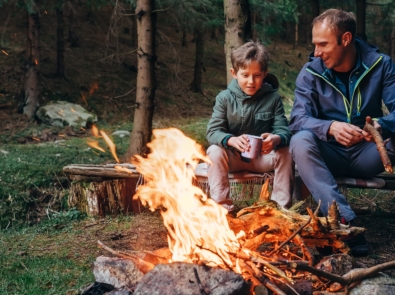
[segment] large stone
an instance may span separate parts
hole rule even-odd
[[[383,273],[380,273],[375,276],[364,280],[354,288],[350,290],[349,295],[367,295],[365,294],[374,295],[395,295],[395,278],[390,276]],[[351,270],[356,271],[357,269]]]
[[[124,286],[132,287],[136,286],[137,283],[144,275],[135,265],[132,261],[126,259],[118,258],[112,258],[103,256],[99,256],[94,263],[93,272],[96,282],[108,284],[113,286],[116,288],[120,288]]]
[[[146,274],[137,285],[133,295],[200,295],[204,294],[217,295],[245,295],[249,294],[248,286],[242,276],[231,271],[185,263],[160,264],[156,265],[154,269]]]
[[[75,104],[64,101],[58,101],[40,107],[36,114],[39,119],[43,122],[50,125],[60,127],[70,126],[77,127],[86,127],[87,123],[92,123],[97,121],[97,116],[94,114],[89,112],[78,104]]]

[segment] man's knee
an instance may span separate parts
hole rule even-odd
[[[312,132],[308,131],[299,131],[299,132],[295,134],[291,137],[290,146],[290,152],[295,158],[295,154],[299,152],[303,152],[303,153],[311,147],[317,145],[316,140],[317,138]]]

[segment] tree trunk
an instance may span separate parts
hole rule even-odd
[[[319,0],[312,0],[310,4],[311,4],[311,10],[310,21],[311,22],[307,21],[307,25],[306,30],[307,34],[306,39],[307,37],[307,42],[309,45],[312,40],[312,30],[311,26],[313,19],[319,15],[320,13],[320,5]]]
[[[356,14],[357,22],[357,29],[356,36],[366,41],[366,30],[365,32],[366,24],[366,0],[357,0],[357,16]]]
[[[64,41],[64,28],[63,9],[61,8],[57,7],[55,8],[57,20],[57,61],[56,76],[64,78],[65,76],[65,67],[64,54],[65,50]]]
[[[75,11],[74,12],[75,7],[70,3],[72,2],[69,2],[70,7],[69,20],[68,40],[68,43],[69,41],[71,47],[78,47],[80,46],[79,39],[78,35],[76,34],[75,25],[75,15],[74,17]]]
[[[188,47],[187,38],[187,34],[185,29],[183,29],[182,34],[182,41],[181,43],[182,47],[186,47],[186,48]]]
[[[195,38],[196,46],[195,59],[194,74],[194,78],[190,86],[191,91],[203,93],[202,87],[203,73],[204,48],[204,34],[201,29],[195,29]]]
[[[299,32],[299,24],[297,23],[295,23],[294,29],[295,27],[294,40],[294,47],[292,48],[296,49],[298,45],[298,41],[299,37],[298,38]]]
[[[243,45],[246,40],[251,37],[251,21],[249,8],[249,4],[248,0],[224,0],[225,26],[225,53],[226,57],[227,79],[227,84],[232,80],[232,76],[229,71],[232,66],[230,56],[231,50]]]
[[[156,16],[152,12],[154,9],[154,0],[138,0],[136,4],[136,12],[138,43],[137,60],[138,70],[136,88],[136,106],[135,110],[133,128],[130,139],[130,144],[126,156],[128,160],[136,154],[143,155],[147,154],[148,150],[146,144],[151,141],[152,131],[152,122],[154,110],[155,86],[155,62],[157,57],[155,52]]]
[[[395,60],[395,28],[392,28],[390,40],[391,40],[390,43],[390,57],[393,59],[391,60]]]
[[[30,119],[34,117],[35,113],[39,106],[39,68],[40,58],[39,35],[40,24],[39,13],[39,9],[36,1],[32,6],[32,12],[27,14],[28,21],[27,34],[26,59],[27,65],[27,69],[25,82],[24,86],[25,94],[23,110],[23,113]]]

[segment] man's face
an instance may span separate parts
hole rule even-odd
[[[314,56],[322,59],[325,65],[329,69],[333,69],[337,71],[341,72],[348,71],[343,69],[344,63],[346,56],[344,40],[341,40],[341,44],[339,46],[338,43],[337,36],[333,30],[328,26],[324,23],[318,23],[313,26],[312,33],[312,42],[315,46]]]
[[[232,67],[231,72],[232,76],[237,80],[240,87],[247,95],[251,96],[255,94],[261,87],[264,79],[268,73],[262,71],[259,62],[253,61],[250,65],[245,68],[239,68],[236,74]]]

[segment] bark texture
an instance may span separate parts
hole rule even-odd
[[[138,178],[125,178],[123,179],[116,179],[101,181],[74,181],[71,186],[68,201],[68,206],[77,208],[80,212],[86,212],[89,217],[103,217],[107,215],[124,214],[131,212],[140,213],[142,209],[139,200],[133,200],[133,196],[135,193]]]
[[[30,119],[34,117],[35,113],[39,106],[39,71],[40,57],[39,34],[40,27],[39,8],[36,1],[32,6],[32,12],[28,13],[27,17],[28,21],[27,34],[26,57],[26,74],[24,87],[25,93],[23,109],[23,113]]]
[[[225,26],[225,51],[226,57],[227,79],[227,84],[232,80],[232,76],[229,71],[230,68],[232,68],[230,56],[231,50],[237,48],[245,43],[248,38],[251,38],[251,21],[249,8],[249,4],[248,0],[224,0]]]
[[[204,34],[202,30],[196,27],[195,32],[195,40],[196,44],[195,59],[194,74],[194,78],[190,86],[190,89],[194,92],[198,92],[203,93],[202,85],[203,79],[203,73],[204,51]]]
[[[366,29],[365,31],[366,25],[366,0],[358,0],[356,1],[357,7],[357,16],[356,14],[357,22],[357,29],[356,36],[366,41],[367,37],[366,36]]]
[[[137,63],[138,67],[138,71],[136,87],[136,103],[133,128],[130,139],[130,144],[126,156],[128,160],[135,155],[144,155],[148,152],[146,145],[151,139],[152,133],[152,122],[154,109],[155,87],[155,63],[156,59],[155,44],[155,35],[156,15],[152,12],[154,9],[154,0],[137,0],[136,13],[138,40],[138,48],[137,53],[138,59]]]
[[[56,76],[64,78],[65,74],[65,67],[64,54],[65,50],[64,41],[64,24],[63,13],[63,9],[59,7],[55,7],[57,22],[57,61]]]

